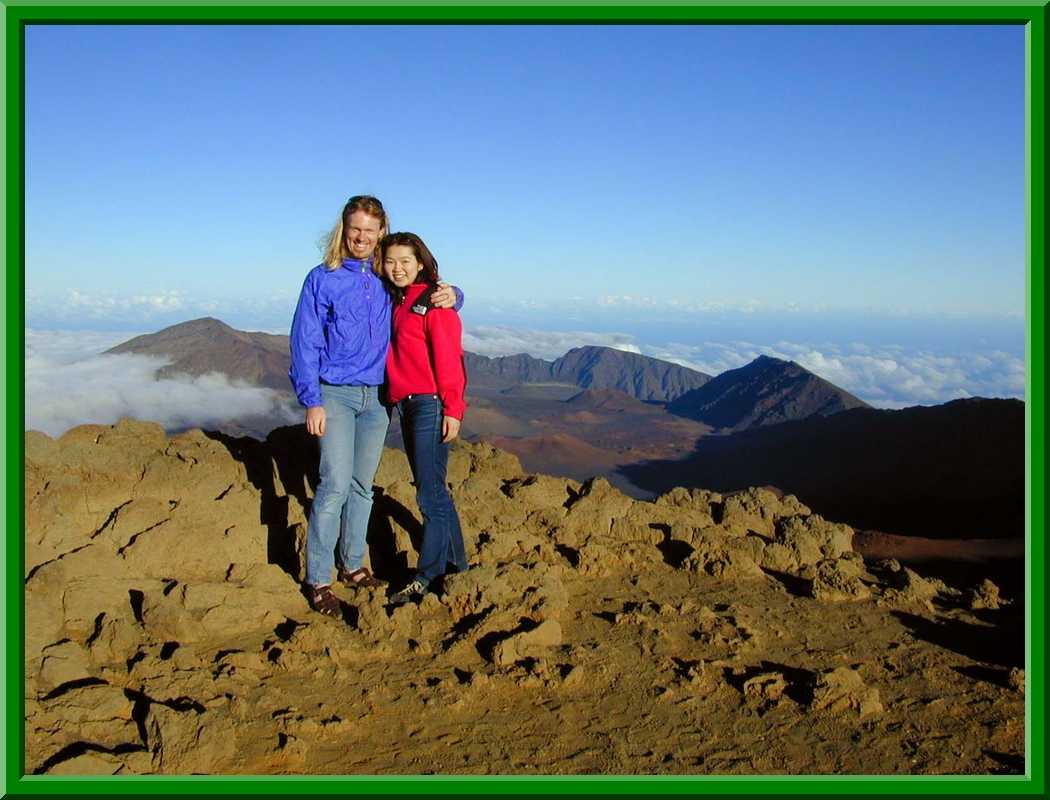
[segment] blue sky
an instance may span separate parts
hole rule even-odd
[[[375,193],[392,213],[394,227],[423,235],[449,278],[467,291],[466,326],[619,334],[649,348],[733,341],[908,347],[953,354],[1000,350],[1024,361],[1024,34],[1021,26],[697,26],[153,26],[31,26],[27,32],[26,291],[28,325],[38,328],[144,331],[210,313],[242,328],[286,330],[302,277],[319,259],[318,243],[350,193]]]

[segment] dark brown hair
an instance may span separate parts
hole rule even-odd
[[[378,219],[380,223],[380,236],[385,235],[389,230],[389,219],[382,204],[376,197],[368,195],[356,195],[349,198],[342,210],[338,222],[329,234],[324,256],[324,262],[331,271],[341,266],[342,260],[350,256],[350,251],[346,244],[345,230],[349,225],[351,215],[355,212],[360,211]]]
[[[384,283],[396,303],[400,303],[404,296],[404,289],[394,286],[390,281],[386,280],[382,268],[382,263],[389,248],[393,246],[406,246],[412,248],[415,257],[422,267],[418,280],[435,286],[440,280],[437,261],[427,246],[417,234],[409,232],[396,232],[387,235],[380,241],[376,258],[373,267],[379,276],[384,278]]]

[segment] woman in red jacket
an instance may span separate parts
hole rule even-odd
[[[385,236],[380,244],[382,274],[393,298],[392,332],[386,367],[389,402],[396,405],[400,416],[403,439],[417,489],[417,501],[423,517],[423,539],[414,580],[390,598],[397,605],[426,594],[432,581],[445,573],[448,562],[461,571],[468,568],[460,522],[446,483],[449,442],[458,435],[466,404],[464,398],[466,379],[461,341],[462,327],[456,310],[430,307],[429,297],[439,280],[437,263],[430,251],[417,234],[400,232]]]

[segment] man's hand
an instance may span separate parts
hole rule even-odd
[[[443,437],[442,441],[445,443],[449,442],[457,437],[460,429],[461,423],[458,419],[446,415],[443,420]]]
[[[323,406],[309,407],[306,411],[306,428],[308,433],[320,437],[324,436],[326,425],[326,414]]]
[[[438,284],[439,288],[431,295],[431,303],[436,308],[453,308],[456,303],[456,293],[449,284],[443,282]]]

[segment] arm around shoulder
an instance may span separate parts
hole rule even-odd
[[[441,282],[431,297],[431,302],[434,308],[446,309],[451,308],[457,311],[461,309],[464,303],[464,295],[461,289],[456,286],[451,286],[447,283]]]

